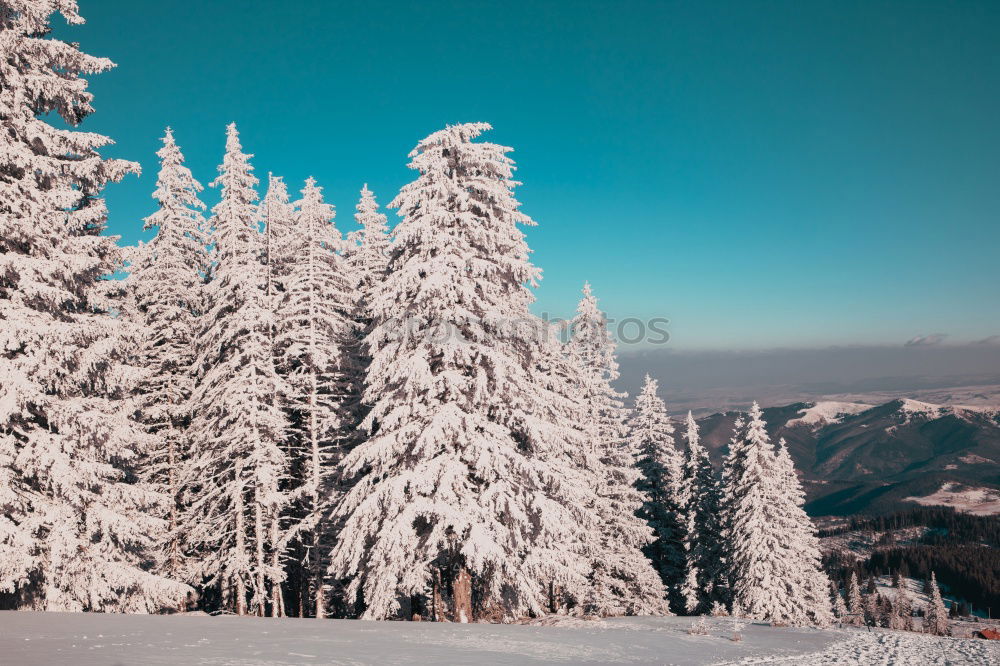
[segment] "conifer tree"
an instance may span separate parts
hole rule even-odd
[[[135,369],[125,366],[127,322],[109,313],[121,306],[110,298],[111,281],[102,280],[122,268],[122,254],[113,236],[104,236],[106,209],[100,193],[104,186],[140,169],[134,162],[101,158],[98,149],[112,142],[107,136],[74,130],[93,110],[85,76],[113,68],[112,61],[83,54],[75,44],[49,38],[51,14],[58,11],[71,26],[83,23],[75,1],[19,0],[0,3],[0,30],[4,52],[0,68],[0,242],[0,335],[4,352],[0,358],[0,590],[16,607],[41,610],[156,611],[184,596],[188,588],[147,571],[145,564],[154,545],[150,536],[164,531],[162,516],[169,499],[141,483],[133,483],[139,450],[150,443],[144,430],[127,417],[133,411],[126,398],[134,388]],[[53,127],[44,118],[53,111],[70,127]]]
[[[706,450],[700,443],[697,423],[689,410],[687,417],[686,430],[687,445],[683,467],[683,490],[685,526],[686,578],[682,590],[685,602],[685,610],[689,613],[703,613],[708,611],[714,601],[721,601],[722,577],[721,527],[719,517],[721,499],[719,495],[717,480]]]
[[[329,478],[334,465],[346,446],[354,420],[353,412],[356,399],[351,393],[354,370],[349,352],[354,340],[353,309],[351,287],[343,260],[338,254],[343,242],[340,234],[332,222],[335,214],[332,206],[324,203],[320,189],[310,177],[302,191],[302,199],[297,203],[296,226],[286,241],[292,261],[278,315],[277,349],[290,391],[288,405],[293,415],[294,432],[293,467],[300,477],[293,492],[297,521],[295,539],[302,547],[302,565],[312,581],[315,617],[323,617],[325,613],[324,579],[329,544],[324,541],[326,527],[322,520],[336,500]]]
[[[686,556],[684,550],[684,532],[686,520],[683,514],[683,460],[674,443],[674,427],[669,418],[664,401],[657,394],[658,382],[647,375],[636,401],[630,424],[630,445],[637,456],[640,475],[637,485],[644,499],[640,514],[653,530],[654,541],[645,548],[645,552],[653,563],[666,587],[672,607],[680,613],[686,610],[681,590],[685,577]]]
[[[290,203],[287,187],[282,177],[269,173],[267,192],[258,207],[258,218],[264,233],[264,259],[266,274],[264,293],[267,310],[276,312],[281,302],[294,260],[290,247],[295,229],[295,206]],[[291,537],[287,529],[283,529],[283,520],[287,521],[289,517],[275,511],[270,518],[270,541],[275,545],[271,551],[271,571],[280,571],[288,561],[288,541]],[[275,578],[270,585],[270,605],[272,616],[282,616],[286,614],[283,586]],[[281,378],[287,381],[286,369],[281,366],[276,355],[275,342],[278,324],[276,316],[269,330],[272,356],[276,371]],[[286,437],[281,446],[290,465],[299,449],[292,450],[295,442]],[[289,412],[289,396],[277,396],[278,403]],[[287,487],[293,480],[287,478],[283,486]],[[300,597],[300,612],[304,612],[304,605]]]
[[[556,572],[579,566],[570,547],[578,534],[589,529],[584,504],[588,491],[572,459],[580,442],[573,434],[572,412],[550,388],[551,378],[538,370],[547,363],[537,321],[527,310],[539,272],[528,262],[528,249],[518,225],[533,224],[513,197],[512,161],[503,146],[472,141],[490,126],[480,123],[451,126],[422,140],[410,155],[419,178],[404,187],[391,206],[401,210],[387,276],[376,289],[371,302],[375,323],[366,340],[372,354],[364,396],[372,408],[363,425],[371,436],[347,455],[338,470],[354,483],[333,515],[343,525],[331,556],[331,574],[351,580],[346,597],[362,596],[367,619],[419,612],[419,604],[450,598],[452,620],[467,621],[487,609],[508,618],[544,609],[544,585]]]
[[[596,460],[594,486],[596,493],[594,513],[602,531],[590,554],[592,562],[591,585],[585,600],[585,607],[589,612],[600,615],[664,613],[665,590],[655,570],[642,551],[653,542],[653,530],[636,515],[643,508],[646,498],[637,488],[641,475],[637,467],[638,450],[628,436],[623,396],[611,386],[619,375],[614,342],[608,330],[605,315],[599,308],[589,284],[585,284],[576,315],[571,323],[572,336],[567,344],[567,356],[581,370],[580,379],[595,447],[593,453]],[[671,469],[659,477],[679,485],[679,459],[671,440],[654,443],[656,462],[670,463]],[[649,405],[655,412],[642,416],[640,430],[650,435],[657,426],[666,423],[662,402]],[[678,495],[660,493],[656,499],[668,499],[667,510],[677,503]],[[665,507],[658,503],[659,517]]]
[[[850,623],[857,625],[863,624],[864,608],[863,600],[860,589],[857,577],[856,572],[852,571],[849,580],[846,592],[848,611],[850,615]]]
[[[371,319],[370,307],[372,290],[385,276],[387,270],[391,244],[386,216],[378,210],[378,206],[373,193],[365,184],[361,191],[360,200],[356,207],[357,212],[353,218],[361,228],[349,234],[349,252],[344,254],[348,259],[355,284],[359,318],[363,321]]]
[[[780,623],[825,625],[830,621],[831,609],[827,592],[829,581],[819,567],[818,547],[811,522],[801,508],[801,490],[784,447],[773,450],[759,404],[754,403],[744,432],[734,440],[727,461],[726,479],[731,485],[726,505],[727,551],[734,599],[748,616]]]
[[[833,603],[833,608],[834,616],[841,622],[847,621],[848,610],[843,597],[839,590],[836,586],[832,586],[831,595]]]
[[[878,599],[879,595],[875,592],[866,592],[863,596],[864,621],[868,626],[878,626]]]
[[[190,398],[193,388],[194,344],[202,300],[203,277],[208,268],[202,211],[205,207],[197,195],[203,188],[184,165],[184,158],[168,127],[163,140],[163,146],[157,153],[161,165],[154,197],[159,205],[157,211],[145,219],[144,229],[156,229],[156,236],[145,246],[128,279],[133,318],[142,333],[135,354],[136,363],[145,370],[137,389],[137,419],[152,437],[151,448],[143,452],[141,476],[167,497],[166,513],[167,529],[161,540],[156,569],[168,577],[181,581],[187,577],[183,569],[184,548],[179,527],[181,469],[187,458],[187,428],[190,421]]]
[[[267,191],[258,208],[258,216],[262,224],[265,237],[264,250],[265,262],[267,266],[267,280],[265,291],[272,308],[276,308],[295,260],[292,252],[290,240],[293,236],[295,223],[295,206],[291,204],[287,187],[282,177],[269,174]]]
[[[897,575],[895,600],[893,605],[894,609],[892,628],[909,631],[913,631],[912,600],[906,586],[906,578]]]
[[[804,509],[805,496],[783,437],[778,444],[775,461],[778,475],[778,485],[781,495],[773,505],[779,512],[787,539],[786,544],[788,551],[786,583],[791,588],[791,597],[798,607],[798,621],[806,620],[812,625],[827,626],[833,619],[828,593],[830,581],[822,567],[822,558],[819,542],[814,525]]]
[[[944,636],[949,634],[949,621],[948,614],[946,609],[937,584],[935,572],[931,571],[930,585],[931,591],[923,622],[924,631],[933,635]]]
[[[277,545],[273,531],[273,516],[282,512],[287,502],[279,483],[287,473],[287,459],[281,445],[289,425],[275,397],[289,392],[275,371],[271,340],[274,318],[266,300],[262,240],[257,218],[255,184],[248,155],[243,153],[235,123],[228,126],[226,152],[215,186],[221,186],[221,200],[212,210],[213,270],[207,288],[207,307],[198,341],[198,382],[192,397],[195,406],[191,427],[192,457],[186,472],[185,491],[190,501],[183,527],[189,541],[198,551],[198,571],[209,584],[219,584],[223,601],[240,615],[249,611],[264,615],[268,585],[278,584],[283,574],[273,569],[271,552]]]

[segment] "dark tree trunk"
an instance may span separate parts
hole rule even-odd
[[[453,583],[453,592],[454,614],[453,621],[461,623],[473,622],[471,576],[465,567],[460,567]]]

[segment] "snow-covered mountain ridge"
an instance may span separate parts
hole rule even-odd
[[[807,492],[809,512],[813,515],[851,515],[859,513],[881,513],[924,505],[943,505],[984,514],[1000,513],[1000,430],[1000,407],[938,404],[903,398],[881,404],[841,401],[816,401],[766,408],[763,413],[773,438],[785,438]],[[699,420],[706,443],[720,459],[727,446],[733,423],[742,412],[731,411],[709,415]]]

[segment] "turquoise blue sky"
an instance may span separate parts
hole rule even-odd
[[[260,175],[272,170],[298,189],[306,176],[316,176],[348,230],[359,188],[367,181],[383,204],[410,178],[405,156],[419,138],[448,123],[485,120],[496,126],[489,139],[515,147],[524,210],[540,223],[527,234],[545,275],[536,310],[561,315],[572,313],[583,280],[589,280],[612,318],[668,316],[676,349],[899,344],[917,335],[946,334],[945,345],[1000,335],[1000,3],[993,1],[589,2],[449,2],[191,1],[79,0],[86,26],[67,28],[57,18],[57,34],[119,63],[118,70],[92,78],[96,111],[83,128],[109,134],[119,143],[106,153],[140,161],[145,174],[107,189],[111,231],[134,243],[140,236],[141,218],[151,212],[159,137],[171,124],[197,178],[207,184],[221,158],[226,123],[236,121]]]

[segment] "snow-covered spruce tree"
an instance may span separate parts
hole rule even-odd
[[[863,597],[863,603],[864,619],[865,623],[871,626],[878,626],[878,602],[879,596],[876,591],[866,591]]]
[[[275,370],[270,333],[274,320],[265,297],[266,277],[255,200],[257,179],[253,176],[248,154],[243,154],[235,124],[227,128],[226,154],[214,186],[221,186],[221,201],[213,208],[211,221],[214,261],[211,281],[206,285],[207,304],[197,345],[198,382],[192,396],[191,462],[185,469],[185,493],[190,503],[181,527],[198,557],[197,571],[208,585],[219,584],[223,603],[241,615],[249,611],[264,614],[268,585],[278,584],[283,574],[272,567],[271,550],[278,545],[272,532],[273,519],[288,503],[278,484],[287,471],[287,458],[280,445],[287,432],[287,419],[274,397],[289,394]]]
[[[70,25],[83,23],[74,1],[6,0],[0,2],[0,35],[4,56],[0,61],[0,220],[0,335],[4,352],[0,357],[0,571],[0,606],[42,610],[153,611],[175,604],[189,589],[146,570],[148,554],[155,547],[149,535],[163,532],[161,516],[168,499],[140,483],[132,483],[138,450],[149,442],[143,430],[128,418],[131,409],[126,398],[134,387],[135,369],[125,365],[126,322],[108,314],[112,307],[103,278],[122,268],[122,255],[113,237],[104,235],[106,209],[99,193],[107,183],[139,170],[134,162],[101,159],[97,149],[112,142],[106,136],[73,130],[93,109],[83,76],[113,68],[111,61],[82,53],[75,44],[48,38],[50,16],[57,10]],[[55,111],[71,128],[55,128],[42,118]]]
[[[913,607],[912,600],[906,586],[906,578],[898,575],[895,587],[895,596],[893,604],[894,613],[890,628],[909,631],[913,631],[913,619],[912,615]]]
[[[847,607],[849,615],[849,623],[859,625],[864,624],[864,604],[856,572],[852,571],[847,585],[846,592]]]
[[[282,177],[269,173],[267,192],[258,207],[258,218],[264,232],[264,262],[266,266],[266,280],[264,288],[266,307],[273,312],[278,308],[285,291],[285,283],[289,276],[294,258],[291,254],[290,243],[294,229],[295,206],[290,203],[287,188]],[[271,550],[271,568],[276,571],[289,564],[290,560],[286,541],[289,537],[287,530],[283,530],[282,521],[289,517],[275,512],[270,519],[270,542],[275,545]],[[270,584],[270,604],[272,617],[286,615],[283,586],[275,581]],[[287,437],[281,446],[289,459],[294,457],[291,449],[296,443]],[[270,330],[272,355],[275,351],[274,344],[277,322],[273,321]],[[275,358],[275,370],[285,379],[285,370]],[[279,396],[279,403],[287,410],[288,396]],[[286,479],[282,489],[294,484],[292,479]],[[300,613],[304,611],[300,602]]]
[[[932,570],[930,581],[930,588],[931,590],[923,621],[923,626],[924,632],[939,636],[944,636],[949,634],[949,617],[938,587],[935,574]]]
[[[783,437],[778,444],[775,460],[779,477],[778,487],[782,494],[774,506],[780,510],[780,516],[789,537],[786,544],[788,558],[786,583],[791,587],[792,599],[798,606],[798,618],[793,618],[793,622],[825,626],[831,623],[833,618],[828,592],[831,581],[822,568],[822,557],[815,527],[804,509],[805,496]]]
[[[838,588],[835,584],[831,584],[831,599],[833,603],[834,616],[841,622],[846,622],[850,618],[847,618],[848,611],[843,596]]]
[[[828,581],[811,557],[811,545],[805,534],[813,528],[803,512],[804,525],[796,522],[796,509],[801,510],[792,499],[795,493],[784,487],[791,483],[798,489],[798,481],[790,478],[781,456],[771,444],[759,405],[754,402],[744,431],[735,438],[726,461],[725,479],[728,483],[726,505],[726,552],[731,580],[733,601],[749,617],[785,624],[826,624],[831,612],[827,591]],[[816,599],[817,581],[822,581],[821,593]]]
[[[351,580],[347,597],[362,596],[366,618],[386,618],[418,612],[429,594],[435,606],[450,596],[453,620],[468,621],[478,612],[508,617],[544,611],[543,585],[570,564],[538,554],[561,552],[554,544],[572,545],[575,535],[588,527],[584,504],[588,491],[575,469],[572,426],[541,368],[548,344],[539,340],[539,322],[528,311],[538,271],[528,260],[529,250],[517,225],[534,223],[517,208],[508,147],[472,141],[490,126],[480,123],[451,126],[422,140],[410,155],[419,177],[403,189],[391,205],[400,209],[388,274],[371,298],[375,323],[366,341],[372,353],[365,398],[372,407],[363,425],[372,435],[345,457],[338,469],[354,483],[333,515],[343,525],[331,556],[331,574]],[[561,548],[563,558],[572,558],[572,548]]]
[[[348,234],[348,245],[349,251],[345,253],[354,279],[357,298],[358,318],[363,321],[370,321],[372,317],[370,305],[373,287],[384,279],[388,266],[391,244],[386,216],[378,211],[378,205],[373,194],[365,184],[362,190],[354,219],[361,228]]]
[[[344,241],[333,223],[334,208],[322,200],[321,190],[310,177],[306,182],[297,209],[294,229],[286,241],[292,260],[278,314],[276,349],[290,389],[287,405],[292,415],[292,467],[295,473],[290,499],[294,502],[294,539],[302,556],[299,564],[311,581],[314,617],[325,616],[325,559],[331,546],[324,539],[326,526],[323,519],[337,499],[328,478],[350,439],[357,398],[351,393],[355,374],[351,352],[355,344],[352,288],[343,260],[338,254]]]
[[[158,203],[158,210],[145,219],[145,229],[156,229],[156,235],[143,249],[127,280],[131,303],[130,314],[141,333],[135,353],[135,363],[145,370],[136,390],[136,418],[152,437],[151,447],[142,452],[140,476],[168,498],[165,515],[167,529],[161,541],[155,570],[178,581],[187,578],[183,568],[184,550],[178,520],[180,510],[180,469],[186,462],[188,425],[190,420],[189,399],[193,389],[194,343],[202,299],[202,287],[207,269],[203,217],[200,211],[205,208],[198,195],[203,188],[184,165],[184,159],[169,127],[163,138],[163,146],[157,153],[161,166],[153,197]]]
[[[636,484],[644,499],[639,513],[653,530],[654,541],[645,547],[644,551],[652,562],[666,588],[674,610],[682,613],[686,612],[682,591],[686,572],[685,568],[686,560],[683,541],[686,519],[683,514],[683,469],[682,458],[674,443],[674,427],[669,418],[664,401],[657,394],[659,382],[647,375],[636,401],[628,423],[630,447],[638,457],[639,477]]]
[[[576,315],[571,322],[571,337],[566,345],[568,358],[581,370],[580,379],[597,464],[593,470],[595,495],[592,510],[599,526],[601,536],[592,542],[590,555],[592,566],[590,590],[583,600],[585,611],[599,615],[660,614],[666,611],[664,586],[652,564],[642,551],[653,543],[654,531],[637,513],[654,500],[657,511],[670,511],[674,503],[664,505],[665,493],[646,495],[637,488],[642,476],[637,467],[637,454],[648,452],[650,443],[656,455],[668,460],[675,468],[661,480],[680,483],[679,456],[672,445],[672,438],[651,443],[647,440],[662,434],[664,425],[669,426],[662,404],[649,403],[649,412],[642,415],[635,427],[643,433],[643,439],[630,439],[626,419],[628,415],[623,403],[624,396],[611,386],[619,375],[614,341],[608,329],[605,315],[599,308],[589,284],[585,284]],[[651,388],[655,399],[655,381]]]
[[[265,291],[274,309],[280,299],[280,295],[285,289],[285,283],[291,271],[291,266],[295,260],[292,251],[291,237],[294,231],[295,219],[295,206],[291,204],[289,194],[283,178],[269,173],[267,191],[258,208],[258,216],[263,228],[264,236],[264,255],[267,268],[267,280]]]
[[[716,476],[706,449],[700,443],[698,426],[690,410],[687,415],[686,430],[687,447],[684,455],[682,496],[684,500],[686,568],[685,580],[682,589],[686,613],[707,613],[715,601],[723,601],[720,593],[724,586],[720,580],[724,573],[722,569],[721,532],[719,516],[721,502]]]

